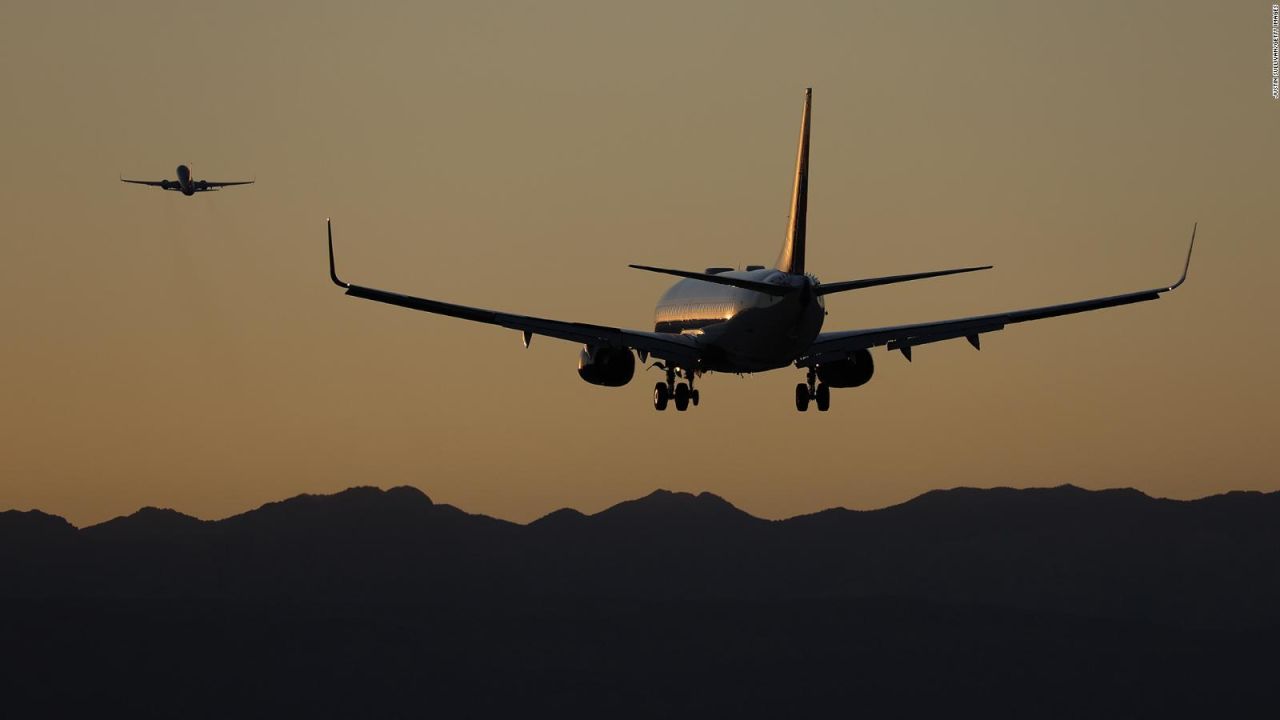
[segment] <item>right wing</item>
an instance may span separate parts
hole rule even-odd
[[[899,350],[910,361],[913,346],[964,337],[975,347],[979,347],[979,336],[984,333],[1002,330],[1006,325],[1130,304],[1157,299],[1161,294],[1175,289],[1185,282],[1194,245],[1195,231],[1194,227],[1182,276],[1170,286],[1049,306],[942,321],[819,334],[803,356],[795,362],[800,366],[810,366],[845,359],[855,352],[883,345],[890,350]]]
[[[521,331],[526,345],[534,333],[589,345],[605,345],[617,348],[630,348],[639,352],[643,361],[650,355],[682,367],[695,368],[701,359],[701,349],[693,337],[685,335],[639,331],[573,322],[560,321],[500,312],[412,296],[351,284],[340,279],[336,272],[334,257],[331,223],[327,220],[330,273],[332,281],[352,296],[416,310],[500,326]]]

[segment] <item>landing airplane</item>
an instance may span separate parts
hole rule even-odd
[[[174,181],[167,180],[155,181],[136,180],[119,178],[123,182],[158,187],[164,190],[179,191],[188,197],[200,192],[213,191],[223,187],[239,185],[253,184],[254,181],[241,181],[219,182],[200,180],[193,180],[188,165],[179,165],[176,170],[178,179]]]
[[[823,299],[830,294],[876,286],[988,269],[980,266],[821,284],[805,267],[811,88],[805,94],[789,221],[784,245],[774,267],[748,266],[744,272],[718,266],[699,272],[635,265],[629,267],[683,278],[660,297],[653,332],[531,317],[442,302],[347,283],[338,277],[334,259],[332,225],[327,220],[330,277],[349,296],[519,330],[527,348],[533,335],[544,335],[584,344],[578,363],[579,376],[588,383],[613,387],[626,385],[634,376],[637,356],[642,363],[653,357],[666,378],[654,387],[654,408],[662,412],[671,401],[679,412],[699,404],[700,394],[693,382],[707,372],[752,373],[794,366],[806,372],[806,380],[795,386],[795,407],[806,412],[812,400],[820,412],[830,408],[830,389],[862,386],[872,378],[874,367],[870,349],[881,346],[901,352],[909,362],[915,346],[964,337],[977,350],[981,334],[1002,330],[1007,325],[1157,299],[1185,282],[1195,238],[1195,226],[1181,277],[1173,285],[1050,306],[948,320],[868,329],[821,332],[826,313]]]

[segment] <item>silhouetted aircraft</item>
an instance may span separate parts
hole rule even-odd
[[[830,388],[858,387],[871,380],[874,367],[869,350],[879,346],[900,351],[909,362],[914,346],[963,337],[977,350],[980,335],[1003,329],[1006,325],[1152,300],[1184,283],[1194,245],[1195,227],[1181,277],[1172,285],[1050,306],[948,320],[856,330],[821,333],[825,315],[824,296],[840,292],[991,268],[981,266],[825,283],[806,272],[805,261],[811,91],[805,95],[789,222],[783,247],[774,268],[751,265],[744,272],[718,266],[699,272],[635,265],[630,267],[685,278],[666,291],[657,304],[655,328],[652,332],[537,318],[447,303],[346,283],[336,274],[331,224],[327,220],[331,279],[349,295],[413,309],[521,330],[526,348],[533,335],[545,335],[584,344],[577,371],[586,382],[604,386],[625,386],[634,376],[636,355],[644,363],[651,355],[667,377],[654,388],[654,408],[664,411],[671,400],[680,412],[700,402],[693,380],[706,372],[751,373],[793,366],[806,371],[806,380],[795,387],[795,408],[805,412],[813,399],[820,412],[830,408]]]
[[[192,179],[189,167],[185,165],[179,165],[176,170],[178,179],[173,181],[168,180],[152,181],[138,180],[119,178],[123,182],[158,187],[164,190],[179,191],[188,197],[200,192],[213,191],[223,187],[239,185],[253,184],[254,181],[240,181],[220,182]]]

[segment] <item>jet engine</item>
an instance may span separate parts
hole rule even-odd
[[[822,364],[817,367],[817,374],[820,381],[831,387],[841,388],[856,387],[866,384],[872,377],[874,369],[871,353],[865,349],[854,352],[848,359]]]
[[[625,386],[633,377],[635,370],[635,357],[629,348],[615,348],[607,346],[587,346],[580,353],[578,372],[581,378],[590,384],[613,387]]]

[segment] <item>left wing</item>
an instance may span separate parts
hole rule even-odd
[[[981,334],[1000,330],[1011,324],[1089,311],[1158,299],[1161,294],[1176,289],[1185,282],[1194,245],[1196,227],[1194,226],[1182,276],[1170,286],[1050,306],[935,322],[819,334],[804,355],[795,362],[799,366],[811,366],[844,359],[855,352],[883,345],[890,350],[899,350],[910,361],[913,346],[964,337],[977,349]]]
[[[330,271],[331,281],[345,289],[347,295],[412,309],[510,328],[521,331],[527,347],[532,335],[543,335],[585,344],[634,349],[640,353],[642,361],[651,355],[689,369],[697,368],[702,355],[701,348],[693,337],[685,335],[640,331],[512,314],[417,297],[351,284],[340,279],[336,272],[334,257],[331,223],[327,222]]]

